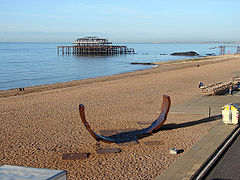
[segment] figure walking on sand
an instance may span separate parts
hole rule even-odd
[[[232,95],[232,87],[233,89],[232,82],[229,87],[229,94]]]

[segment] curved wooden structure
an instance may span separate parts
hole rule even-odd
[[[167,118],[168,113],[170,109],[171,103],[170,97],[166,95],[163,95],[163,99],[161,108],[161,112],[157,119],[147,128],[143,130],[143,133],[153,133],[151,132],[159,130],[162,125],[163,125]]]
[[[163,100],[161,108],[161,112],[157,119],[147,128],[143,129],[144,130],[139,131],[139,135],[144,134],[148,134],[153,132],[159,130],[159,128],[163,125],[167,118],[168,113],[170,109],[171,101],[169,96],[165,95],[163,95]],[[89,132],[94,138],[95,140],[99,141],[103,141],[109,143],[116,142],[118,141],[109,137],[102,136],[94,132],[91,128],[89,124],[86,120],[84,108],[84,105],[82,104],[79,105],[79,110],[80,116],[84,125]]]

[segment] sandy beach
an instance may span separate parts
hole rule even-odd
[[[53,169],[67,170],[69,179],[152,179],[161,173],[186,152],[212,128],[217,121],[210,122],[168,130],[166,125],[173,124],[179,124],[198,120],[206,117],[200,114],[193,115],[170,112],[162,130],[147,137],[138,140],[138,144],[132,143],[121,145],[115,144],[97,143],[83,125],[79,116],[78,105],[84,104],[88,122],[97,133],[107,135],[137,130],[149,126],[156,118],[160,112],[163,94],[170,95],[172,102],[172,106],[185,102],[201,95],[198,84],[201,80],[205,85],[220,81],[227,82],[233,77],[240,74],[240,55],[226,55],[201,58],[193,60],[176,61],[169,63],[155,63],[160,66],[150,69],[104,77],[33,87],[26,87],[24,91],[12,90],[0,91],[0,166],[4,164]],[[62,160],[62,156],[67,153],[91,153],[89,158],[81,160]],[[95,149],[100,148],[121,148],[121,153],[103,154],[97,154]],[[171,155],[168,150],[174,147],[185,150],[181,154]]]

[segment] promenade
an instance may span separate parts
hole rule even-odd
[[[221,107],[229,103],[233,103],[240,104],[240,97],[239,92],[235,92],[234,95],[210,96],[204,96],[196,98],[184,103],[177,105],[172,108],[172,113],[200,114],[204,114],[206,117],[209,116],[209,106],[211,110],[210,115],[212,117],[201,120],[197,123],[203,123],[215,120],[219,120],[217,124],[210,129],[208,134],[206,135],[198,142],[187,152],[171,166],[162,174],[155,179],[172,179],[170,180],[186,179],[239,179],[239,175],[238,171],[239,167],[239,158],[240,154],[239,152],[240,144],[237,136],[237,140],[233,139],[232,146],[231,143],[227,146],[220,153],[220,149],[227,141],[238,128],[238,125],[227,125],[222,122],[221,115]],[[219,153],[217,158],[216,154]]]

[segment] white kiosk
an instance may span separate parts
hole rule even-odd
[[[234,125],[238,124],[239,120],[239,111],[240,109],[238,105],[230,103],[231,104],[228,104],[222,107],[222,118],[224,123],[227,124],[236,124]]]

